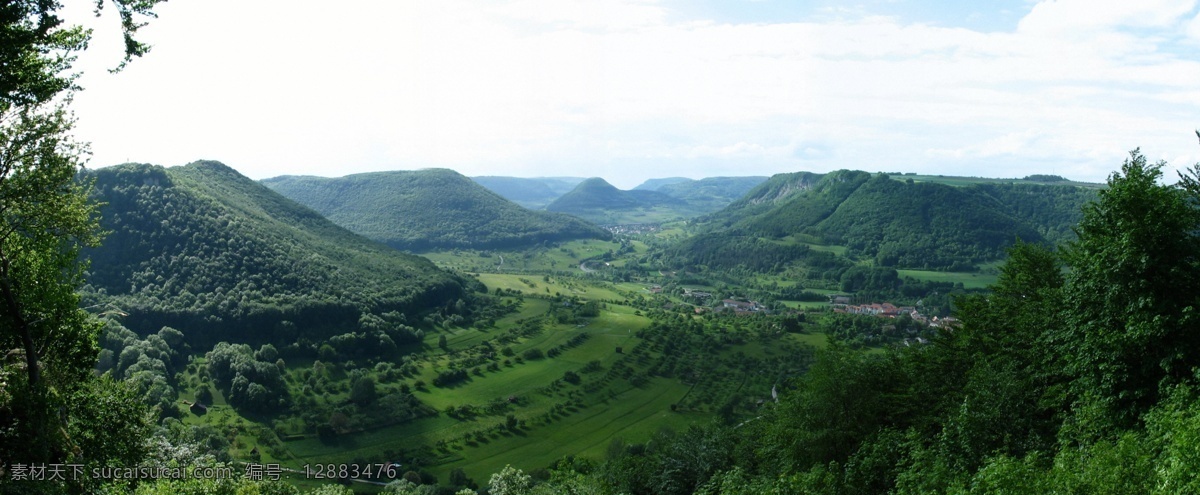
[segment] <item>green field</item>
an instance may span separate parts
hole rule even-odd
[[[544,466],[567,455],[582,455],[597,459],[602,458],[605,448],[616,438],[641,441],[663,427],[679,429],[691,423],[707,421],[712,415],[701,413],[672,413],[669,406],[685,395],[689,387],[674,381],[657,378],[639,388],[631,387],[571,414],[558,422],[556,428],[539,428],[522,435],[514,434],[464,450],[461,458],[436,467],[433,471],[440,476],[454,468],[461,467],[474,479],[481,480],[491,473],[498,471],[507,464],[533,466]]]
[[[770,241],[784,245],[803,245],[815,251],[832,253],[840,256],[844,256],[847,249],[847,246],[835,245],[829,245],[822,242],[817,238],[813,236],[805,234],[795,234],[779,239],[774,239]]]
[[[609,252],[615,252],[621,247],[619,242],[590,239],[570,241],[550,247],[542,246],[519,250],[484,250],[456,249],[421,253],[440,267],[468,272],[512,273],[572,272],[581,273],[578,266],[581,261],[601,256]],[[633,243],[634,252],[644,252],[647,247],[641,243]]]
[[[497,289],[514,290],[525,294],[546,296],[558,294],[568,297],[575,296],[582,299],[599,300],[622,300],[623,296],[608,286],[592,283],[578,279],[549,276],[549,283],[544,277],[533,275],[485,273],[480,273],[477,278],[491,291]]]
[[[946,272],[919,270],[896,270],[901,277],[911,277],[920,280],[924,280],[938,282],[962,283],[964,288],[971,289],[981,289],[986,287],[995,283],[998,275],[986,273],[952,272]]]
[[[826,310],[830,307],[830,303],[826,301],[786,301],[780,301],[789,308],[813,311],[812,310],[820,311]]]
[[[197,357],[184,375],[181,399],[192,400],[195,386],[208,382],[216,392],[208,415],[183,414],[184,423],[212,425],[231,439],[234,458],[276,462],[298,470],[306,464],[389,461],[413,466],[446,480],[453,469],[460,468],[478,482],[510,463],[527,471],[545,466],[567,454],[600,458],[614,438],[640,443],[662,428],[682,429],[693,423],[710,421],[714,414],[714,402],[745,387],[746,378],[720,373],[720,379],[693,383],[644,373],[646,367],[668,356],[656,354],[655,345],[637,335],[652,323],[635,308],[608,303],[597,317],[563,323],[547,319],[561,304],[550,299],[528,299],[489,328],[453,328],[427,332],[423,343],[411,346],[418,372],[396,380],[384,378],[370,360],[356,364],[324,363],[333,384],[317,387],[315,407],[348,411],[350,375],[363,372],[376,378],[380,398],[400,393],[400,385],[413,385],[412,394],[430,412],[420,417],[392,424],[349,424],[333,438],[319,438],[300,418],[306,411],[271,419],[240,413],[227,405],[218,387],[203,375],[204,357]],[[506,352],[503,365],[474,367],[466,380],[441,386],[431,386],[440,371],[463,368],[459,361],[486,345]],[[752,338],[743,344],[726,347],[713,357],[720,359],[780,359],[781,346]],[[286,379],[293,398],[297,398],[316,365],[312,359],[291,358],[287,363]],[[778,344],[825,346],[824,335],[786,334]],[[484,274],[487,283],[515,287],[526,286],[516,275]],[[493,343],[532,321],[542,321],[538,330],[505,343]],[[601,298],[615,298],[617,289],[588,288],[587,294]],[[562,380],[569,371],[582,378],[576,385]],[[536,276],[538,287],[527,292],[542,294],[546,283]],[[521,359],[534,348],[545,357]],[[504,426],[509,415],[520,424],[516,427]],[[637,284],[623,284],[621,292],[641,287]],[[441,335],[447,336],[445,350],[437,346]],[[568,289],[572,286],[549,284],[554,289]],[[629,373],[643,376],[635,382]],[[761,397],[764,384],[755,389]],[[470,409],[470,414],[451,414]]]

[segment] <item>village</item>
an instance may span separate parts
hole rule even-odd
[[[936,316],[930,317],[920,314],[916,307],[908,306],[902,306],[898,307],[888,302],[856,305],[850,304],[851,300],[849,296],[843,295],[838,295],[830,297],[832,312],[841,313],[876,316],[883,318],[895,318],[905,314],[915,321],[923,325],[935,328],[950,328],[958,325],[958,320],[953,317],[940,318]]]
[[[955,317],[928,316],[920,313],[916,306],[897,306],[889,302],[862,304],[852,304],[851,295],[830,295],[829,306],[832,312],[838,313],[873,316],[881,318],[895,318],[906,315],[920,325],[932,328],[955,328],[959,323]],[[771,314],[772,310],[767,306],[756,301],[731,298],[721,300],[719,304],[710,306],[710,301],[716,296],[712,293],[682,286],[682,298],[696,302],[694,310],[697,314],[709,311],[716,313],[729,312],[741,316],[757,314]],[[645,289],[652,294],[662,294],[664,289],[661,285],[653,285]]]

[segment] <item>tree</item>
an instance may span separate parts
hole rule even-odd
[[[1158,401],[1161,387],[1191,378],[1200,358],[1194,351],[1200,344],[1200,323],[1196,315],[1196,296],[1200,291],[1200,212],[1197,208],[1196,169],[1178,185],[1161,185],[1163,161],[1152,165],[1135,149],[1119,171],[1111,175],[1097,201],[1086,206],[1077,230],[1078,240],[1067,247],[1065,257],[1071,269],[1066,279],[1065,300],[1068,311],[1064,334],[1058,339],[1068,372],[1077,377],[1072,390],[1076,403],[1094,405],[1108,424],[1097,424],[1096,432],[1133,425],[1138,416]]]
[[[75,85],[76,74],[70,72],[76,51],[86,48],[90,33],[79,26],[65,26],[57,14],[62,5],[57,2],[40,0],[8,0],[0,4],[0,276],[0,351],[19,358],[0,365],[0,457],[29,463],[119,459],[128,464],[137,460],[132,449],[129,456],[112,452],[101,442],[87,442],[89,427],[126,432],[143,420],[137,413],[108,418],[124,424],[85,424],[92,406],[113,394],[125,394],[129,391],[101,385],[91,373],[98,354],[96,321],[80,308],[77,293],[85,266],[77,260],[81,248],[96,245],[100,239],[96,206],[88,201],[89,185],[76,181],[87,147],[69,137],[73,122],[66,108]],[[111,0],[121,18],[126,41],[126,60],[144,54],[147,48],[133,39],[143,16],[151,15],[157,0]],[[62,490],[52,483],[37,487],[22,486],[21,490]],[[96,0],[97,13],[106,3]]]
[[[523,495],[529,492],[533,485],[531,476],[525,474],[522,470],[514,468],[510,465],[506,465],[502,470],[492,475],[489,481],[490,493],[494,495]]]
[[[363,376],[354,382],[350,396],[351,401],[362,406],[368,405],[375,400],[377,395],[376,388],[376,384],[374,378],[367,376]]]

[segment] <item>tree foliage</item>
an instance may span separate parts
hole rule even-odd
[[[1199,331],[1195,326],[1200,230],[1200,166],[1194,167],[1176,184],[1163,184],[1160,164],[1149,164],[1136,150],[1081,215],[1076,240],[1057,252],[1039,243],[1015,243],[990,293],[961,297],[955,302],[961,326],[932,335],[930,343],[870,353],[835,344],[821,354],[803,377],[781,384],[779,404],[766,403],[753,420],[734,425],[714,425],[707,436],[724,439],[715,451],[691,435],[660,435],[644,445],[610,447],[610,458],[591,475],[610,493],[900,493],[1198,493],[1195,473],[1200,471],[1200,393]],[[670,473],[687,473],[688,484],[666,482]],[[832,317],[826,325],[855,324]],[[702,453],[724,453],[701,461]]]
[[[1163,162],[1150,165],[1136,149],[1108,182],[1098,201],[1086,206],[1077,231],[1079,239],[1067,247],[1066,258],[1071,268],[1067,279],[1066,304],[1069,309],[1063,338],[1064,363],[1079,379],[1073,392],[1077,400],[1096,400],[1115,426],[1127,427],[1159,399],[1161,388],[1191,378],[1200,358],[1193,350],[1200,347],[1200,321],[1196,312],[1196,294],[1200,293],[1200,214],[1197,210],[1198,189],[1183,187],[1197,183],[1194,175],[1180,185],[1161,185]]]
[[[98,351],[96,340],[99,325],[81,308],[76,294],[85,266],[79,263],[79,251],[100,241],[95,205],[88,200],[89,183],[77,181],[87,148],[70,137],[73,121],[66,107],[76,76],[71,71],[74,53],[85,48],[90,33],[77,26],[67,26],[58,15],[59,2],[15,0],[0,5],[0,290],[0,348],[8,357],[0,366],[0,457],[5,462],[136,461],[140,456],[138,441],[144,418],[128,389],[91,375]],[[143,54],[147,48],[132,38],[141,25],[136,19],[151,12],[156,0],[114,0],[126,38],[126,59]],[[21,487],[28,492],[64,489],[58,482]],[[83,489],[76,482],[71,490]]]

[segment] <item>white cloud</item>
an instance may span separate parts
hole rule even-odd
[[[743,24],[677,19],[664,4],[648,1],[567,2],[558,0],[403,2],[365,1],[348,6],[314,8],[274,1],[213,0],[165,4],[145,34],[156,49],[116,77],[88,68],[87,89],[77,100],[81,136],[94,142],[97,166],[132,159],[173,165],[203,157],[220,159],[257,178],[289,173],[336,175],[371,170],[446,166],[474,175],[593,175],[599,170],[628,176],[633,184],[658,172],[696,176],[844,168],[927,171],[963,170],[975,175],[1006,175],[1004,167],[1059,165],[1101,180],[1130,148],[1159,149],[1168,156],[1194,156],[1187,138],[1200,111],[1200,60],[1176,41],[1200,31],[1194,1],[1118,2],[1057,1],[1036,4],[1014,32],[989,33],[900,22],[892,18],[854,14],[827,21]],[[95,51],[109,67],[119,58],[99,39]]]
[[[1112,0],[1050,0],[1040,2],[1020,21],[1018,32],[1045,33],[1057,35],[1084,34],[1090,31],[1104,30],[1119,27],[1156,28],[1165,28],[1173,26],[1180,17],[1192,12],[1195,6],[1195,0],[1144,0],[1134,1]]]

